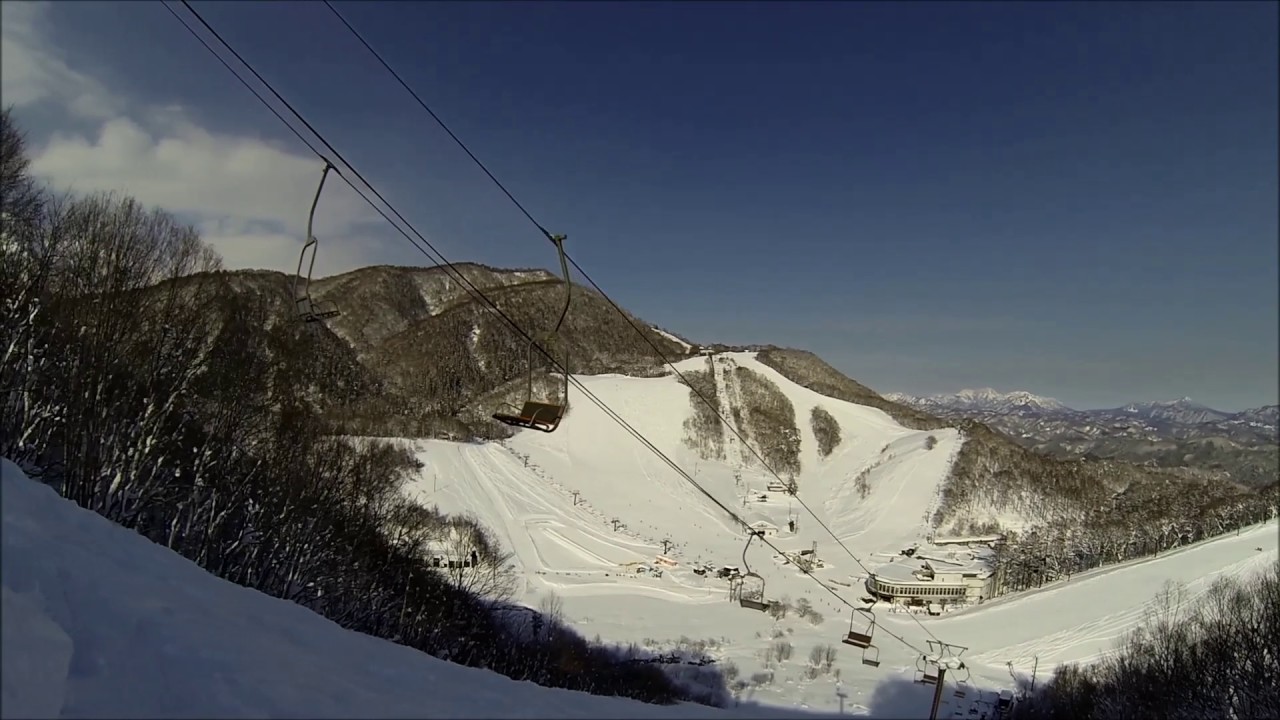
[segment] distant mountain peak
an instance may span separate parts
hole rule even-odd
[[[935,404],[993,410],[1020,408],[1044,410],[1061,410],[1067,407],[1053,398],[1040,396],[1025,390],[1017,390],[1005,393],[989,387],[963,389],[951,395],[944,394],[931,396],[922,400]]]

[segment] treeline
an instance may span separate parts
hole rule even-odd
[[[708,370],[687,370],[682,372],[680,382],[690,387],[688,397],[693,413],[683,421],[685,445],[699,452],[704,459],[722,460],[726,457],[724,443],[725,434],[720,417],[725,411],[717,390],[714,374],[713,359],[709,357],[706,362]]]
[[[841,442],[841,431],[837,420],[824,408],[820,406],[814,406],[811,411],[811,427],[818,445],[819,457],[827,458]]]
[[[59,198],[42,190],[29,174],[22,136],[6,110],[2,117],[0,267],[0,451],[64,496],[187,557],[222,578],[307,607],[347,628],[391,640],[448,660],[551,686],[660,702],[717,695],[683,690],[657,666],[632,663],[620,651],[588,642],[556,620],[535,613],[518,623],[500,601],[513,587],[508,558],[484,529],[469,519],[449,518],[410,502],[400,489],[419,465],[409,451],[390,444],[336,437],[314,408],[316,375],[325,371],[313,351],[326,328],[274,318],[269,307],[228,301],[217,256],[192,230],[160,210],[146,209],[133,199],[111,194]]]
[[[719,359],[724,365],[724,383],[728,397],[720,398],[715,377],[717,358],[707,357],[707,370],[691,370],[682,372],[682,383],[690,387],[689,400],[693,412],[684,422],[684,443],[707,459],[725,459],[725,420],[731,418],[738,435],[765,460],[769,467],[794,487],[796,477],[800,472],[800,434],[793,405],[776,385],[761,375],[747,368],[738,366],[732,359]],[[833,433],[838,443],[839,429],[829,415],[832,425],[823,428]],[[740,442],[736,437],[731,437],[731,442]]]
[[[1100,662],[1086,666],[1071,664],[1060,666],[1051,679],[1014,705],[1012,720],[1119,720],[1123,718],[1162,718],[1194,720],[1236,720],[1280,717],[1280,578],[1280,564],[1272,563],[1265,572],[1246,580],[1218,579],[1202,597],[1193,598],[1179,585],[1165,588],[1151,605],[1145,623],[1127,636],[1119,648]]]
[[[484,304],[466,294],[429,316],[418,318],[401,331],[361,345],[363,363],[386,383],[390,393],[435,416],[454,417],[472,427],[478,435],[509,436],[510,430],[488,418],[498,408],[477,404],[478,399],[510,384],[518,405],[524,401],[530,365],[529,343]],[[484,289],[485,295],[520,327],[534,336],[540,345],[577,375],[617,372],[650,377],[662,374],[660,358],[630,324],[645,328],[641,321],[622,317],[602,296],[590,289],[574,286],[569,311],[556,337],[549,336],[565,303],[564,283],[553,280]],[[542,352],[534,350],[532,357],[534,372],[561,374]],[[650,331],[650,338],[669,355],[676,344]]]
[[[1020,533],[1008,533],[1004,545],[997,547],[997,564],[1002,574],[1002,592],[1023,590],[1101,566],[1155,555],[1259,523],[1274,515],[1276,497],[1265,493],[1224,494],[1207,484],[1186,483],[1177,495],[1155,487],[1152,483],[1138,483],[1101,505],[1088,510],[1081,522],[1062,517]]]
[[[800,437],[795,410],[789,399],[775,384],[759,373],[728,360],[732,372],[727,374],[726,381],[736,383],[746,422],[738,424],[748,442],[752,443],[772,470],[785,478],[788,485],[794,488],[797,475],[801,472],[800,451]]]

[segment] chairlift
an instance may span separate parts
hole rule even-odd
[[[748,527],[748,539],[743,551],[743,566],[746,570],[739,582],[739,601],[741,607],[765,612],[770,607],[764,596],[765,582],[763,577],[751,570],[746,557],[751,541],[757,536],[757,532]]]
[[[872,642],[875,624],[875,616],[869,609],[855,608],[851,615],[850,629],[841,642],[863,650],[862,659],[863,664],[876,668],[880,665],[878,648]],[[854,628],[860,616],[866,621],[865,632],[858,632]]]
[[[315,322],[337,316],[341,313],[333,301],[313,299],[310,293],[310,285],[319,242],[312,232],[315,212],[328,172],[335,167],[327,160],[308,216],[307,229],[307,238],[301,251],[298,265],[293,284],[293,294],[299,319],[307,323]],[[302,269],[309,247],[311,251],[311,258],[300,294],[298,281],[302,279]]]
[[[928,685],[936,685],[939,675],[937,660],[925,655],[921,655],[917,658],[916,665],[915,682]]]
[[[955,693],[955,697],[961,699],[966,698],[966,688],[971,675],[970,671],[964,661],[960,661],[954,671],[964,671],[964,677],[956,680],[957,686]]]
[[[556,247],[564,279],[565,295],[563,308],[553,330],[544,336],[544,341],[549,347],[553,341],[563,350],[564,362],[563,368],[564,378],[561,403],[533,400],[533,381],[535,341],[531,335],[527,353],[527,391],[523,406],[514,414],[501,412],[493,413],[492,418],[511,426],[537,430],[548,433],[555,432],[568,408],[569,378],[568,349],[558,334],[571,304],[571,280],[563,244],[565,235],[551,235],[550,239]],[[504,403],[504,407],[517,410],[514,405]]]

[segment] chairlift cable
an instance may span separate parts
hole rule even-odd
[[[487,308],[504,320],[517,332],[532,343],[533,339],[449,261],[400,213],[264,78],[185,0],[180,0],[186,9],[297,118],[331,152],[431,250],[423,248],[402,228],[335,166],[335,170],[348,186],[385,219],[421,253],[456,274],[462,286],[473,298],[485,301]],[[655,454],[677,473],[749,532],[754,531],[749,524],[694,480],[689,474],[597,396],[576,377],[571,377],[571,383],[620,425]],[[331,162],[287,120],[167,3],[161,3],[199,42],[292,132],[307,147],[320,159]],[[856,610],[855,606],[803,566],[797,566],[807,576],[847,607]],[[882,631],[917,653],[924,654],[919,648],[901,636],[881,627]],[[569,374],[549,352],[533,343],[551,362]],[[760,540],[780,555],[784,552],[766,538]],[[570,257],[570,263],[582,270]]]
[[[694,393],[715,415],[720,422],[734,434],[760,463],[770,473],[822,528],[855,562],[869,577],[872,573],[861,560],[805,502],[748,441],[724,416],[716,406],[691,383],[658,346],[636,323],[601,287],[572,256],[565,252],[565,256],[574,269],[612,306],[663,361]],[[512,202],[523,215],[542,233],[549,239],[553,237],[546,229],[447,125],[346,18],[337,10],[329,0],[322,0],[331,12],[435,121]],[[939,638],[913,614],[909,613],[914,621],[934,639]]]
[[[507,197],[534,226],[551,242],[554,236],[536,220],[533,216],[482,162],[471,151],[418,95],[328,0],[323,0],[325,5],[397,81],[431,116],[471,159]]]

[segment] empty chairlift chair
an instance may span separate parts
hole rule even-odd
[[[956,671],[964,671],[964,677],[956,680],[956,689],[954,694],[957,699],[963,699],[967,697],[968,681],[970,677],[970,672],[965,664],[961,662]]]
[[[747,561],[747,550],[758,532],[748,526],[748,540],[744,548],[742,559],[743,566],[746,570],[740,581],[738,598],[741,607],[761,611],[768,610],[770,603],[766,600],[764,595],[765,583],[763,577],[752,571]]]
[[[293,285],[293,294],[299,319],[305,322],[315,322],[337,316],[341,313],[334,302],[313,299],[310,293],[310,284],[316,256],[318,242],[312,232],[315,212],[328,172],[334,167],[327,161],[308,216],[307,229],[307,239],[302,249]],[[311,249],[311,257],[305,280],[302,276],[302,267],[306,259],[308,249]],[[299,290],[299,280],[303,280],[301,294]]]
[[[930,685],[936,685],[938,678],[938,666],[936,660],[924,655],[917,657],[915,682]]]
[[[741,607],[766,612],[770,604],[765,600],[764,591],[765,584],[763,578],[754,572],[749,571],[741,577],[739,593],[739,602]]]
[[[850,629],[842,642],[851,646],[862,649],[862,663],[868,666],[877,668],[880,664],[878,648],[873,644],[873,637],[875,622],[874,614],[869,610],[858,608],[851,615]],[[854,628],[860,617],[864,622],[865,632]]]
[[[949,672],[958,673],[955,677],[956,687],[954,694],[957,699],[962,699],[966,698],[969,687],[968,682],[972,674],[967,666],[960,658],[967,648],[960,646],[949,646],[954,653],[954,657],[948,661],[948,668]],[[958,675],[963,672],[963,677]]]
[[[569,375],[569,364],[568,351],[559,335],[571,303],[571,280],[563,247],[564,235],[553,235],[549,237],[556,246],[564,279],[565,292],[564,305],[555,326],[545,337],[548,352],[554,360],[551,347],[553,340],[562,351],[564,361],[561,403],[556,403],[545,400],[535,400],[533,396],[533,378],[535,341],[531,335],[527,353],[527,391],[523,406],[518,409],[508,404],[503,404],[515,413],[496,412],[491,417],[510,426],[537,430],[548,433],[555,432],[568,409]]]

